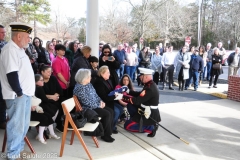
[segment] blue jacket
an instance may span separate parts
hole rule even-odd
[[[118,60],[120,63],[121,64],[125,63],[123,61],[126,59],[125,54],[122,49],[120,52],[119,50],[115,50],[113,54],[113,55],[117,57]]]
[[[202,72],[203,71],[204,63],[201,57],[197,55],[192,54],[191,57],[190,64],[189,62],[190,66],[190,69],[196,72],[201,71]]]

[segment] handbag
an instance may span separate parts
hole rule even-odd
[[[188,64],[184,65],[183,66],[184,69],[189,69],[190,67],[190,65]]]
[[[84,127],[87,122],[87,118],[85,118],[83,113],[81,111],[77,111],[79,112],[70,113],[71,116],[73,121],[75,124],[77,128],[81,128]],[[63,126],[65,122],[65,115],[63,115],[61,119],[62,121]],[[72,128],[71,124],[69,122],[68,127],[68,128]]]
[[[90,109],[86,109],[84,112],[84,116],[87,120],[87,122],[94,123],[98,122],[99,120],[98,115],[94,110]]]
[[[213,69],[215,69],[220,70],[222,66],[221,65],[220,63],[217,63],[213,64]]]

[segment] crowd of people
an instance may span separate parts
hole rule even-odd
[[[53,124],[56,123],[56,131],[63,132],[64,127],[61,118],[63,115],[63,110],[61,106],[61,102],[76,95],[84,110],[89,109],[93,110],[99,115],[104,131],[104,135],[100,136],[102,140],[110,143],[115,141],[111,134],[118,134],[117,123],[124,112],[124,108],[128,108],[132,118],[125,124],[127,130],[132,131],[132,127],[138,127],[140,132],[147,132],[149,137],[154,137],[157,130],[157,123],[161,120],[158,108],[158,99],[159,95],[158,90],[155,84],[152,80],[152,70],[146,71],[142,71],[139,67],[139,79],[146,85],[141,92],[134,91],[132,81],[136,78],[135,72],[141,56],[144,62],[142,64],[149,67],[151,63],[150,53],[147,49],[142,50],[141,55],[137,56],[136,51],[140,54],[135,44],[133,48],[127,44],[119,51],[124,53],[125,57],[121,63],[119,59],[119,55],[112,53],[112,47],[108,44],[99,44],[100,57],[91,56],[91,47],[75,41],[71,42],[64,42],[64,44],[54,38],[46,43],[46,47],[43,47],[43,43],[41,39],[37,37],[32,39],[30,36],[32,28],[26,24],[16,23],[10,23],[12,39],[5,43],[4,39],[6,32],[4,27],[0,25],[1,37],[0,73],[1,87],[1,123],[1,128],[6,129],[7,137],[7,155],[8,159],[22,159],[20,155],[25,154],[31,157],[31,153],[24,150],[24,139],[29,127],[30,120],[39,121],[37,140],[43,144],[47,144],[47,138],[59,139],[60,137],[55,133]],[[137,109],[152,111],[151,115],[156,121],[149,120],[150,113],[146,119],[144,114],[139,115]],[[118,72],[122,64],[125,71],[119,77]],[[114,90],[122,90],[119,93]]]
[[[139,51],[137,44],[130,46],[128,43],[120,44],[114,52],[110,44],[99,43],[99,57],[91,56],[91,47],[83,44],[76,40],[72,41],[66,40],[62,45],[61,41],[54,38],[46,43],[46,47],[43,47],[43,42],[40,38],[36,37],[32,39],[30,36],[32,28],[25,24],[17,23],[11,23],[11,40],[8,42],[4,41],[6,32],[4,27],[0,25],[0,78],[1,82],[0,107],[0,127],[7,130],[7,150],[9,159],[20,154],[24,151],[24,144],[23,140],[27,132],[30,120],[40,121],[39,130],[36,139],[43,144],[47,144],[46,139],[50,138],[59,139],[60,137],[54,133],[53,123],[56,123],[56,130],[63,133],[63,126],[61,120],[63,113],[61,102],[76,95],[84,110],[89,109],[94,110],[101,119],[104,130],[104,135],[100,137],[103,141],[111,143],[115,140],[112,134],[118,134],[117,124],[122,117],[124,118],[124,110],[128,111],[130,118],[124,122],[124,127],[127,131],[148,133],[147,137],[154,137],[158,128],[157,123],[161,121],[160,113],[158,109],[159,97],[159,91],[157,85],[161,82],[163,91],[168,83],[169,90],[174,90],[173,86],[174,76],[178,81],[179,87],[179,91],[187,90],[193,82],[195,92],[204,79],[209,81],[209,88],[213,87],[217,89],[217,83],[219,75],[223,73],[222,66],[222,55],[226,52],[220,41],[217,47],[211,49],[211,45],[209,42],[206,48],[202,46],[197,47],[184,45],[176,55],[173,51],[173,46],[163,47],[162,43],[156,46],[154,53],[150,52],[150,47],[144,47]],[[240,65],[239,48],[236,48],[235,52],[230,55],[228,59],[229,67],[229,75],[237,74]],[[40,110],[30,104],[32,97],[40,101]],[[143,88],[140,92],[134,90],[133,83],[137,80],[139,84],[143,84]],[[138,110],[143,111],[142,115]]]

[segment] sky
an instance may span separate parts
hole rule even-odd
[[[86,17],[87,0],[47,0],[50,2],[52,11],[52,15],[53,17],[58,10],[64,16],[69,17],[73,17],[77,19],[81,18],[82,17]],[[110,7],[110,6],[115,5],[117,5],[113,3],[112,5],[112,1],[119,2],[121,3],[118,3],[118,7],[125,7],[129,4],[127,2],[123,2],[127,0],[99,0],[99,12],[100,16],[104,14]],[[181,0],[181,3],[189,3],[194,2],[197,0]],[[133,3],[138,3],[142,1],[143,0],[132,0]]]
[[[82,17],[86,17],[87,0],[47,0],[50,2],[51,6],[52,14],[53,14],[59,10],[62,15],[69,17],[73,17],[77,19],[78,19]],[[112,3],[112,0],[99,0],[99,13],[101,14],[104,9],[104,5]]]

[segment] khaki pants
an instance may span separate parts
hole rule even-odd
[[[228,69],[228,76],[235,75],[237,75],[239,68],[240,67],[235,67],[229,66]]]

